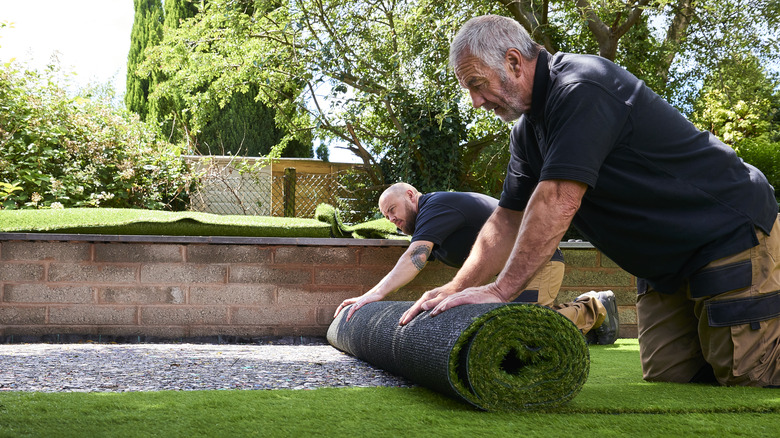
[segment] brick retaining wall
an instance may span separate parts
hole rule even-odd
[[[406,242],[379,240],[251,238],[181,238],[175,237],[0,234],[0,342],[35,340],[102,338],[120,340],[205,338],[210,337],[260,338],[290,336],[324,336],[336,307],[343,299],[361,294],[378,282],[393,266],[406,247]],[[567,301],[586,291],[612,289],[617,295],[620,308],[622,337],[636,337],[635,279],[587,244],[563,244],[566,272],[559,300]],[[415,300],[422,292],[450,280],[456,271],[438,262],[431,262],[411,284],[387,298],[395,300]]]

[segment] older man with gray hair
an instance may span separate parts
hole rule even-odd
[[[702,132],[632,74],[602,57],[561,53],[551,55],[533,41],[517,21],[501,16],[482,16],[468,21],[455,37],[450,50],[450,63],[461,85],[468,90],[474,107],[492,111],[506,122],[519,119],[510,133],[510,160],[498,209],[485,224],[467,260],[451,282],[426,293],[403,316],[400,323],[405,325],[421,311],[431,311],[432,316],[464,303],[503,302],[524,287],[551,255],[571,223],[591,242],[626,271],[638,276],[638,333],[644,378],[653,381],[682,382],[717,382],[723,385],[780,386],[780,228],[774,190],[760,171],[740,160],[732,149],[708,132]],[[495,281],[483,286],[478,282],[496,262],[495,254],[512,253]],[[516,240],[496,238],[516,234]]]

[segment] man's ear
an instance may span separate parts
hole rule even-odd
[[[519,51],[515,48],[511,48],[506,51],[505,60],[509,74],[513,76],[517,77],[521,75],[522,70],[525,60]]]

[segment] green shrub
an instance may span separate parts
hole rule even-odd
[[[734,148],[740,158],[759,169],[767,178],[769,182],[775,189],[775,195],[780,205],[780,142],[773,142],[767,133],[758,137],[745,139],[740,142]]]
[[[97,207],[135,208],[181,210],[186,208],[193,178],[180,158],[179,147],[161,140],[154,128],[139,121],[138,117],[111,104],[108,97],[100,94],[71,97],[56,79],[54,68],[42,73],[25,70],[11,63],[0,66],[0,183],[4,183],[0,196],[1,208]]]

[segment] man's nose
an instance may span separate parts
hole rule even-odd
[[[480,93],[473,91],[469,90],[470,98],[471,98],[473,107],[479,109],[486,101],[481,95]]]

